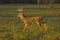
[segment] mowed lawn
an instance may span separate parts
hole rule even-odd
[[[1,5],[0,3],[0,40],[51,40],[60,39],[60,5],[57,4],[52,6],[54,7],[52,8],[51,9],[49,5],[43,5],[37,6],[39,5],[34,5],[28,4],[30,5],[26,4],[25,5],[23,4],[3,4]],[[21,19],[17,17],[18,13],[17,9],[19,8],[23,8],[24,10],[24,15],[28,17],[39,16],[43,16],[45,20],[46,20],[44,25],[43,26],[39,26],[35,24],[27,26],[29,27],[27,28],[26,29],[23,33],[23,31],[24,25]]]

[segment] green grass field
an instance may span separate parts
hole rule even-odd
[[[13,4],[5,4],[1,5],[0,3],[0,40],[54,40],[54,38],[59,39],[60,39],[60,5],[56,4],[58,5],[53,5],[53,8],[50,8],[49,5],[41,5],[39,6],[35,5],[31,5],[25,4],[27,5]],[[41,26],[41,27],[35,24],[28,26],[28,28],[23,32],[22,33],[24,26],[24,25],[20,18],[17,17],[18,12],[17,9],[19,8],[24,8],[24,15],[26,15],[28,17],[37,16],[41,16],[45,17],[46,22],[44,23],[47,25]],[[47,32],[45,32],[45,27],[47,30]],[[57,35],[58,38],[56,38]],[[42,30],[43,30],[43,31],[42,32]]]

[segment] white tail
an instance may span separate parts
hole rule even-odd
[[[30,24],[36,23],[37,24],[41,26],[41,25],[43,21],[43,17],[41,16],[29,17],[30,18],[25,17],[24,13],[23,15],[23,10],[18,9],[19,13],[17,16],[18,17],[20,17],[24,23],[25,27],[24,26],[24,31],[26,27]]]

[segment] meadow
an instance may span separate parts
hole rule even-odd
[[[52,8],[51,9],[49,5],[41,5],[37,6],[39,5],[35,5],[31,4],[33,5],[29,4],[30,5],[26,4],[0,4],[0,40],[60,40],[60,5],[57,4],[52,6],[54,7]],[[44,25],[45,26],[39,26],[35,24],[31,25],[29,25],[27,29],[23,32],[22,31],[24,27],[24,25],[21,19],[17,17],[18,13],[17,9],[19,8],[23,8],[24,10],[24,15],[28,17],[37,16],[43,16],[46,21]]]

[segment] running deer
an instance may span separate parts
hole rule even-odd
[[[30,24],[36,23],[37,25],[41,26],[41,25],[43,22],[43,17],[42,16],[38,16],[30,17],[27,18],[23,13],[23,10],[18,9],[19,14],[16,16],[18,17],[23,21],[25,28],[24,26],[24,31],[26,27]]]

